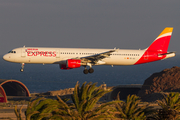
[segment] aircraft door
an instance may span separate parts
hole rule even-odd
[[[60,50],[56,50],[56,58],[60,58]]]
[[[26,52],[25,48],[22,48],[21,51],[21,57],[26,57]]]

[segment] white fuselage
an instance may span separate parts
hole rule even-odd
[[[79,68],[80,66],[84,66],[85,68],[83,72],[85,73],[83,74],[93,73],[94,71],[92,68],[93,65],[134,65],[146,63],[160,60],[168,58],[173,57],[175,56],[175,52],[167,52],[171,36],[173,29],[172,27],[166,27],[153,42],[149,47],[143,50],[136,50],[114,49],[99,49],[77,48],[59,48],[27,47],[23,47],[14,49],[7,54],[3,56],[3,59],[10,62],[21,63],[21,73],[23,70],[25,62],[26,63],[47,64],[59,64],[60,68],[60,69],[67,70],[75,68]],[[86,66],[90,66],[89,70],[87,70]]]
[[[78,48],[49,48],[23,47],[22,48],[18,48],[11,50],[16,52],[10,53],[9,53],[3,56],[3,57],[6,61],[18,63],[28,63],[47,64],[60,64],[64,61],[68,59],[73,59],[85,57],[90,56],[101,53],[109,51],[109,49],[96,49]],[[141,58],[145,51],[146,50],[127,50],[119,49],[119,50],[112,53],[111,54],[108,58],[105,58],[101,61],[97,63],[100,65],[133,65]]]

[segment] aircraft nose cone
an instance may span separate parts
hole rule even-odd
[[[14,56],[13,56],[9,54],[5,54],[3,57],[4,60],[10,62],[15,62],[15,60]]]
[[[3,59],[6,61],[8,61],[8,55],[7,54],[3,56]]]
[[[3,58],[5,61],[7,59],[7,55],[4,55]]]

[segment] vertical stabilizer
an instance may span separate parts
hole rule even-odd
[[[153,42],[147,49],[147,51],[156,51],[160,52],[165,53],[167,52],[168,48],[172,33],[173,29],[172,27],[166,27],[160,34]]]
[[[167,52],[168,48],[172,33],[173,29],[172,27],[166,27],[153,42],[147,49],[146,48],[144,54],[142,56],[135,64],[139,64],[151,62],[164,59],[175,56],[175,53],[171,53],[171,54]]]

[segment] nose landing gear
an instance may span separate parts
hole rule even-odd
[[[20,71],[23,72],[24,71],[24,67],[25,63],[21,63],[21,67]]]

